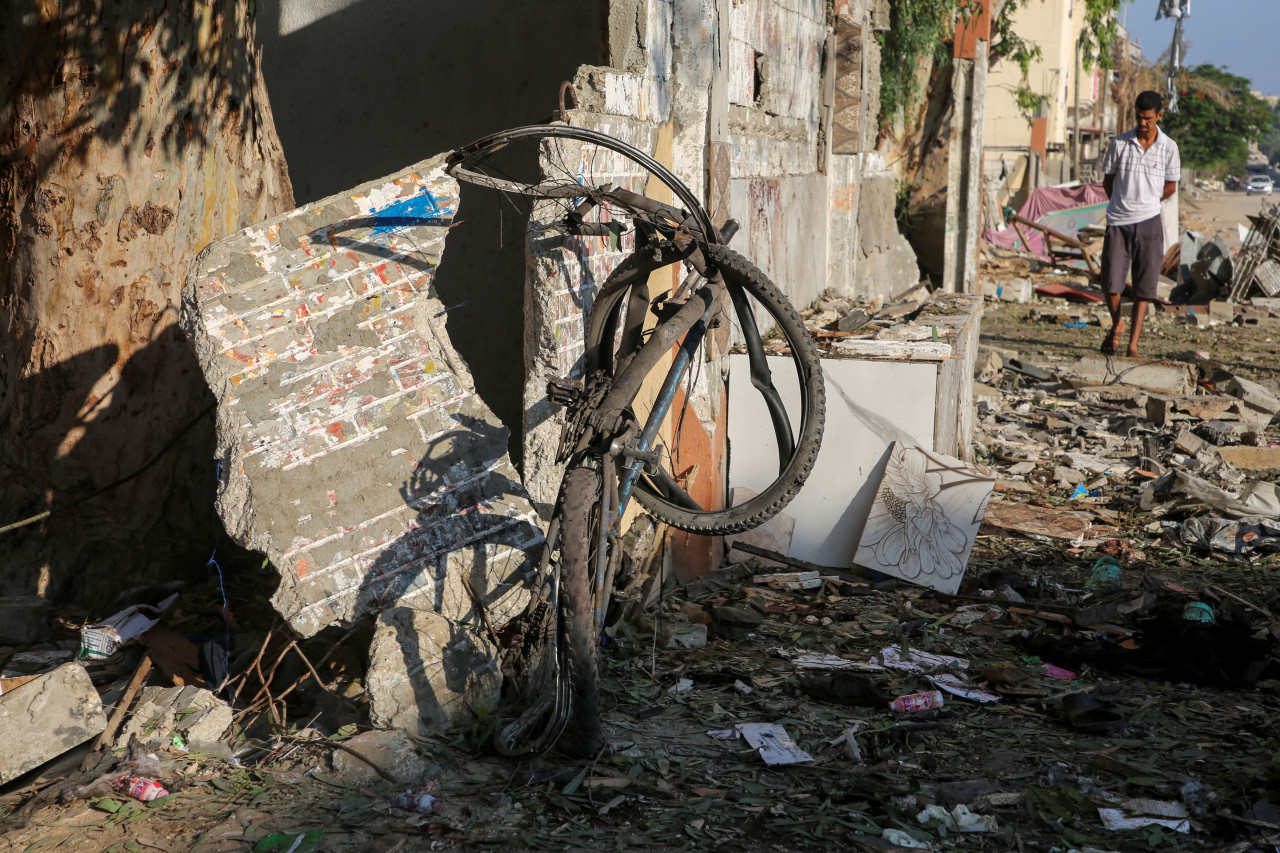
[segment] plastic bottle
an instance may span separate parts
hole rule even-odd
[[[940,691],[931,691],[900,696],[892,700],[889,704],[891,710],[901,713],[914,713],[941,708],[944,704],[944,700]]]
[[[157,781],[144,777],[122,777],[116,782],[115,787],[128,793],[131,797],[144,802],[151,801],[166,796],[170,793]]]

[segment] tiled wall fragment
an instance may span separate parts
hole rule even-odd
[[[457,204],[457,189],[437,158],[239,232],[210,246],[193,266],[184,297],[183,327],[192,335],[206,379],[218,399],[219,456],[222,466],[218,508],[229,533],[242,545],[265,552],[283,576],[273,604],[303,636],[397,604],[434,611],[454,621],[477,620],[470,591],[484,602],[491,624],[507,622],[528,600],[519,573],[542,540],[538,522],[506,453],[507,432],[475,394],[468,368],[448,342],[439,301],[430,287]]]

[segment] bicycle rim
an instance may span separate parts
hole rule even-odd
[[[612,184],[645,194],[651,177],[659,181],[712,242],[718,241],[708,214],[687,186],[666,167],[634,146],[600,132],[568,125],[531,125],[503,131],[477,140],[453,152],[448,159],[446,171],[460,180],[487,186],[513,196],[522,195],[551,202],[568,212],[580,202],[579,187]],[[515,150],[522,145],[538,148],[537,163]]]
[[[668,450],[664,461],[638,480],[633,495],[650,514],[676,528],[706,534],[729,534],[751,529],[772,517],[794,498],[815,464],[825,416],[825,395],[817,350],[794,308],[761,271],[740,255],[724,246],[708,246],[708,259],[719,269],[730,292],[735,291],[745,313],[772,326],[771,348],[788,354],[765,359],[770,374],[755,391],[766,410],[781,406],[784,423],[775,422],[775,446],[743,448],[736,452],[777,457],[776,475],[753,496],[729,505],[727,499],[718,505],[707,505],[689,500],[698,476],[707,476]],[[612,373],[626,353],[614,354],[616,328],[634,289],[642,293],[648,267],[643,261],[631,259],[619,267],[599,295],[587,335],[588,365],[599,365]],[[692,408],[672,407],[665,433],[677,449],[685,443],[684,429],[701,429]],[[698,351],[692,360],[684,384],[686,400],[695,393],[699,370],[706,370],[704,351]],[[741,313],[729,310],[739,341],[745,335]],[[786,388],[799,402],[787,407],[782,401],[778,388]],[[633,413],[642,422],[647,414],[640,403]],[[786,448],[785,432],[791,433],[790,449]]]

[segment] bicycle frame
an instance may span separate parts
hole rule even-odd
[[[506,193],[556,201],[563,207],[563,218],[542,227],[571,236],[617,236],[617,222],[587,222],[585,216],[598,204],[621,210],[635,228],[635,248],[597,292],[583,333],[587,346],[582,380],[551,379],[547,398],[566,407],[557,462],[567,466],[559,501],[584,494],[588,477],[599,490],[598,513],[590,513],[590,500],[578,502],[569,517],[586,520],[576,529],[570,605],[579,616],[571,624],[580,648],[583,627],[591,631],[585,644],[594,659],[606,620],[615,572],[621,561],[620,524],[638,488],[641,504],[653,497],[679,510],[707,513],[663,467],[659,432],[675,405],[676,395],[718,314],[732,305],[749,359],[751,382],[766,401],[777,438],[781,472],[797,454],[792,428],[769,369],[754,312],[741,278],[726,278],[707,258],[720,258],[739,225],[730,219],[718,230],[692,192],[664,166],[628,144],[588,129],[558,125],[517,128],[481,139],[450,154],[445,171],[460,180]],[[542,140],[545,136],[591,143],[626,156],[668,187],[682,208],[609,184],[591,185],[569,169],[558,179],[547,170],[532,184],[478,170],[472,165],[517,140]],[[571,706],[563,632],[566,624],[561,599],[561,560],[552,561],[552,549],[565,546],[559,509],[548,530],[547,546],[535,575],[545,580],[554,618],[555,657],[549,661],[555,690],[500,733],[502,751],[514,756],[546,748],[561,735]],[[691,271],[659,306],[650,304],[648,277],[657,269],[684,263]],[[646,379],[670,356],[671,362],[642,425],[633,407]],[[539,735],[512,752],[535,729],[547,708],[552,711]],[[658,324],[646,334],[645,325],[652,309]],[[760,284],[751,284],[758,299]],[[599,519],[592,530],[590,514]]]

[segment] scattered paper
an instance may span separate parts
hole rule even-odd
[[[813,761],[813,757],[797,746],[782,726],[769,723],[742,723],[730,729],[712,730],[707,732],[708,736],[716,739],[732,740],[742,736],[750,746],[758,751],[767,765],[783,765]]]
[[[917,820],[920,824],[933,828],[941,826],[949,831],[968,832],[998,832],[998,822],[995,816],[973,814],[964,804],[958,804],[949,812],[942,806],[934,804],[928,806],[917,814]]]
[[[956,657],[925,652],[914,648],[908,650],[908,658],[903,660],[901,646],[890,646],[880,650],[879,660],[885,667],[913,673],[923,673],[927,670],[946,669],[966,669],[970,666],[968,660]]]
[[[1129,816],[1121,809],[1099,808],[1098,812],[1105,828],[1111,831],[1116,831],[1142,828],[1155,825],[1166,827],[1180,833],[1190,833],[1190,821],[1186,819],[1172,819],[1144,816]]]
[[[891,828],[886,828],[882,830],[882,838],[900,848],[934,850],[932,845],[926,842],[917,840],[904,831],[899,829]]]
[[[944,674],[935,676],[926,676],[929,681],[941,690],[963,698],[982,703],[999,701],[1000,696],[972,686],[954,674]]]

